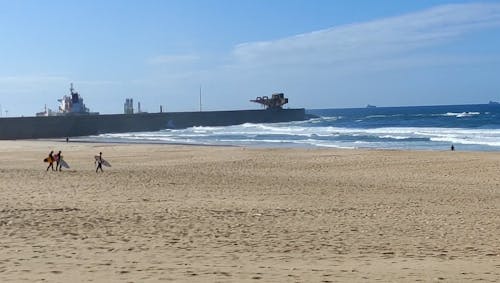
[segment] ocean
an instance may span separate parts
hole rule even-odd
[[[473,151],[500,151],[500,105],[492,104],[464,105],[362,108],[340,109],[322,109],[307,110],[305,111],[318,117],[306,121],[268,124],[248,124],[220,127],[195,127],[184,129],[171,129],[154,132],[142,132],[113,134],[85,137],[84,140],[99,142],[152,143],[241,146],[260,147],[351,148],[434,150],[449,150],[453,143],[456,150]]]

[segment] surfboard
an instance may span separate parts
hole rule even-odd
[[[111,167],[111,164],[107,161],[104,159],[102,159],[102,165],[106,166],[107,167]],[[99,156],[95,156],[95,160],[99,160],[100,157]]]
[[[53,162],[54,160],[49,157],[48,157],[44,159],[43,158],[43,162]]]
[[[61,159],[59,163],[61,166],[61,167],[69,169],[70,167],[68,163],[63,159]]]

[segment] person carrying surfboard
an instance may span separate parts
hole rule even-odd
[[[100,152],[98,157],[98,159],[96,155],[95,162],[97,165],[96,172],[97,174],[99,169],[100,169],[102,173],[103,172],[102,165],[103,163],[102,152]]]
[[[55,171],[53,165],[54,159],[53,155],[53,151],[52,150],[49,154],[48,158],[46,158],[46,159],[49,164],[46,170],[47,171],[50,169],[48,168],[52,168],[52,171]]]
[[[61,162],[62,158],[61,151],[60,151],[53,157],[55,157],[56,163],[56,171],[63,171],[61,170],[62,168]]]

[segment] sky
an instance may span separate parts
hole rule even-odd
[[[104,1],[48,0],[0,0],[0,103],[2,116],[31,116],[47,107],[55,110],[61,97],[68,94],[71,82],[90,110],[102,113],[123,113],[125,98],[133,98],[135,103],[140,102],[143,111],[158,112],[161,104],[166,111],[198,111],[201,106],[204,111],[215,110],[260,109],[250,99],[282,91],[290,99],[287,107],[312,109],[329,108],[364,107],[368,104],[380,106],[399,106],[486,103],[490,100],[500,100],[500,1],[420,1],[284,0],[111,0]]]

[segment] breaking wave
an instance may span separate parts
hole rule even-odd
[[[115,134],[107,134],[82,138],[87,140],[103,142],[183,144],[270,147],[308,147],[406,149],[447,150],[453,143],[458,150],[500,150],[500,107],[483,109],[479,106],[466,108],[465,106],[442,106],[433,108],[425,107],[361,109],[339,109],[309,110],[309,112],[321,117],[306,121],[269,124],[246,124],[223,127],[195,127],[184,129],[171,129],[154,132],[142,132]]]

